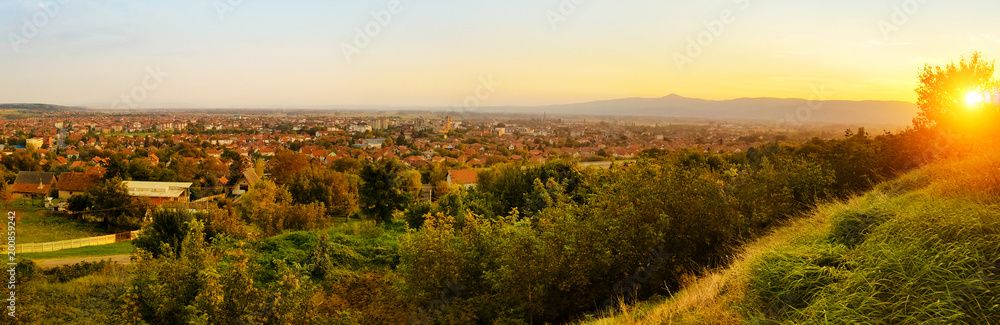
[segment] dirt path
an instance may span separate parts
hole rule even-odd
[[[61,266],[77,264],[83,262],[96,262],[110,259],[115,262],[122,264],[130,264],[130,255],[116,255],[114,256],[106,256],[84,257],[61,259],[53,259],[37,261],[37,265],[43,268],[49,268]]]

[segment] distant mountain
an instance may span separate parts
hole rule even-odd
[[[53,112],[58,112],[73,111],[82,110],[85,108],[76,107],[72,107],[56,105],[47,104],[31,103],[9,103],[7,104],[0,104],[0,109],[17,109],[34,111]]]
[[[498,107],[486,108],[490,111],[518,113],[545,113],[563,115],[623,116],[674,118],[735,119],[770,121],[786,121],[792,124],[839,124],[885,126],[901,126],[910,124],[918,110],[916,104],[896,101],[845,101],[841,100],[819,101],[811,101],[804,99],[746,98],[718,101],[684,97],[674,94],[659,98],[631,98],[595,101],[586,103],[529,107]]]

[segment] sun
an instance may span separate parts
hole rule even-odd
[[[966,97],[966,105],[971,109],[976,109],[979,105],[983,103],[984,99],[983,94],[977,91],[973,91],[968,93]]]

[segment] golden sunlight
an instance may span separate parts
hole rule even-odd
[[[969,109],[976,109],[984,101],[983,94],[977,91],[971,91],[966,97],[966,104]]]

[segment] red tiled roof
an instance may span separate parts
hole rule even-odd
[[[71,172],[65,172],[59,175],[59,181],[56,187],[57,190],[70,191],[87,191],[99,183],[101,176],[93,173]]]

